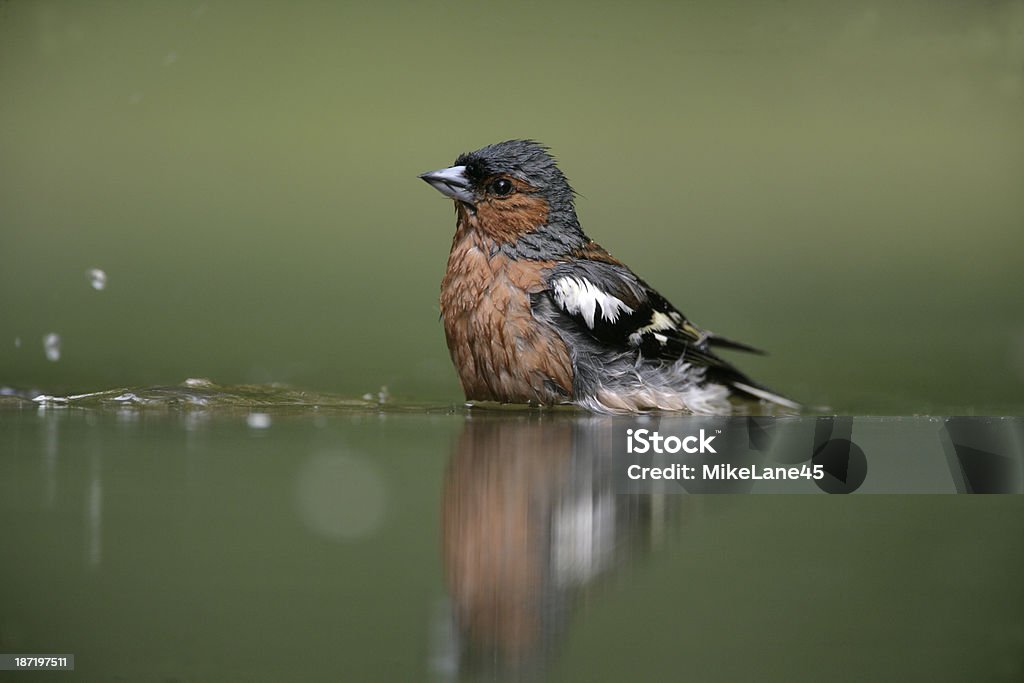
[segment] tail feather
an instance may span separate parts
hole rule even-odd
[[[713,347],[747,352],[759,355],[766,355],[766,352],[761,349],[715,334],[711,334],[707,339],[707,343]]]
[[[741,382],[733,381],[732,386],[739,391],[755,398],[765,400],[793,410],[801,410],[802,406],[798,403],[766,389],[762,387],[754,386]]]

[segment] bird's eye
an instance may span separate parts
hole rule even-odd
[[[498,196],[507,196],[512,192],[513,188],[512,182],[505,178],[501,178],[494,181],[491,185],[491,191]]]

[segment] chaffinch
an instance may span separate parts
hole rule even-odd
[[[549,405],[572,404],[601,413],[664,411],[704,414],[747,413],[753,400],[794,411],[800,406],[755,382],[714,352],[718,348],[760,352],[695,326],[667,300],[583,232],[574,208],[574,191],[546,148],[532,140],[509,140],[460,155],[451,167],[422,174],[421,178],[455,202],[457,224],[441,289],[440,308],[448,346],[467,400]]]

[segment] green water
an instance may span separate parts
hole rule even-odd
[[[288,680],[1020,680],[1024,675],[1024,516],[1020,497],[610,497],[592,482],[593,463],[578,458],[587,418],[555,412],[467,413],[443,341],[436,298],[453,227],[452,207],[415,177],[481,145],[516,136],[550,144],[577,191],[584,229],[702,326],[771,351],[767,357],[733,358],[751,375],[799,401],[849,414],[1024,414],[1024,192],[1024,3],[769,2],[445,4],[0,1],[0,390],[0,590],[0,652],[75,653],[77,672],[12,676],[17,680],[177,681]],[[41,405],[26,399],[37,394],[87,397]],[[105,287],[93,288],[92,268],[105,272]]]
[[[603,487],[588,451],[573,450],[581,417],[537,414],[379,413],[341,409],[274,411],[260,428],[247,425],[245,414],[166,410],[48,409],[41,413],[7,408],[0,416],[0,523],[5,549],[0,571],[0,651],[75,653],[76,673],[24,674],[25,680],[178,681],[263,680],[783,680],[1016,681],[1024,672],[1024,497],[617,496]]]

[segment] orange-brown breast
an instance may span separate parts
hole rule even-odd
[[[555,331],[534,319],[530,304],[530,294],[544,290],[543,271],[554,263],[509,258],[496,249],[497,241],[478,227],[477,219],[462,211],[441,288],[441,311],[449,350],[467,399],[480,401],[560,403],[572,394],[572,366],[566,346]]]

